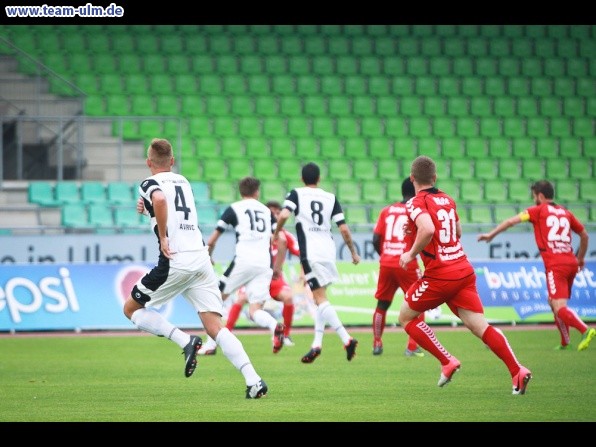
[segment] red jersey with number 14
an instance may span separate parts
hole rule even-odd
[[[414,240],[411,233],[406,233],[403,228],[409,224],[406,207],[405,203],[397,202],[383,208],[380,213],[378,219],[372,233],[379,235],[381,252],[379,261],[381,265],[389,267],[399,267],[399,261],[402,254],[410,249]],[[417,260],[413,260],[408,266],[408,270],[418,268],[418,264]]]
[[[560,205],[553,203],[544,203],[540,205],[529,207],[519,215],[522,221],[530,221],[533,226],[536,243],[542,257],[544,264],[547,269],[551,266],[562,264],[577,264],[577,259],[575,256],[572,245],[572,232],[580,233],[584,230],[584,226],[571,212]]]
[[[456,279],[465,277],[474,272],[474,270],[465,253],[456,232],[456,224],[459,220],[455,202],[449,195],[436,188],[430,188],[418,192],[416,196],[406,203],[408,217],[415,223],[416,219],[423,214],[428,214],[431,218],[435,228],[431,241],[420,253],[424,266],[424,276],[441,279]],[[415,224],[411,225],[414,239],[417,231]]]

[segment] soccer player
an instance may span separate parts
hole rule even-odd
[[[340,204],[335,195],[318,187],[320,179],[320,167],[311,161],[302,167],[302,180],[305,186],[293,189],[286,196],[273,236],[273,242],[277,241],[285,223],[293,212],[296,222],[295,227],[299,244],[300,258],[306,281],[311,291],[317,308],[315,317],[314,338],[309,352],[302,357],[302,363],[312,363],[321,353],[323,337],[326,324],[330,325],[336,332],[342,341],[349,361],[354,357],[358,341],[352,338],[341,322],[335,310],[327,298],[326,288],[339,277],[336,265],[336,248],[331,231],[332,220],[337,225],[344,241],[351,253],[353,264],[359,264],[360,258],[354,244]]]
[[[409,227],[407,231],[412,231],[415,237],[412,247],[400,256],[400,266],[405,269],[419,254],[424,264],[424,274],[407,291],[400,310],[399,322],[409,336],[413,338],[420,346],[440,361],[442,367],[438,385],[442,387],[450,382],[455,372],[460,369],[462,363],[442,346],[433,330],[423,321],[419,319],[420,314],[446,302],[452,312],[461,319],[465,326],[502,360],[508,369],[512,379],[514,395],[525,394],[529,382],[532,377],[531,371],[519,363],[504,334],[487,322],[476,286],[476,274],[463,249],[460,239],[462,230],[454,200],[448,195],[435,187],[437,177],[435,161],[426,156],[419,156],[412,162],[410,176],[417,194],[407,202],[407,214],[409,218]]]
[[[551,182],[543,179],[532,184],[530,188],[535,205],[500,223],[491,232],[477,236],[479,241],[491,242],[495,236],[513,226],[523,222],[530,222],[533,226],[536,243],[541,255],[545,268],[547,281],[548,301],[554,315],[555,324],[560,334],[560,344],[555,349],[568,349],[570,345],[569,327],[575,328],[583,335],[577,349],[581,351],[586,349],[596,334],[596,329],[588,327],[567,304],[571,296],[571,292],[574,279],[579,270],[585,266],[585,257],[588,246],[589,236],[583,225],[569,210],[554,202],[554,188]],[[573,252],[571,230],[579,235],[580,241],[577,256]]]
[[[141,330],[171,340],[183,349],[185,363],[184,376],[189,377],[194,373],[197,364],[196,355],[202,344],[201,338],[184,332],[170,323],[156,309],[181,294],[197,312],[208,335],[218,343],[226,357],[243,375],[246,383],[246,399],[257,399],[267,394],[269,388],[255,370],[239,339],[224,326],[222,321],[223,303],[210,257],[197,224],[197,214],[192,189],[186,178],[171,171],[174,161],[172,146],[167,139],[153,139],[148,147],[146,163],[151,173],[139,186],[140,197],[137,203],[137,212],[150,215],[153,232],[157,235],[160,252],[157,265],[135,284],[123,307],[124,315]]]
[[[377,300],[377,305],[373,314],[372,326],[373,330],[373,355],[381,355],[383,351],[382,337],[386,324],[386,314],[393,301],[396,291],[400,287],[404,292],[422,275],[416,258],[404,270],[399,266],[399,257],[412,246],[413,239],[412,235],[405,232],[404,227],[408,220],[405,203],[415,195],[414,185],[408,177],[402,183],[402,201],[394,203],[383,208],[380,213],[373,231],[373,245],[379,256],[380,267],[375,296]],[[424,353],[412,337],[408,337],[405,355],[409,357],[423,357]],[[424,320],[424,313],[420,313],[420,319]]]
[[[284,326],[284,346],[295,346],[290,337],[294,312],[293,293],[291,288],[286,281],[283,275],[283,265],[288,251],[296,256],[300,256],[297,240],[291,233],[282,228],[278,243],[272,243],[272,254],[273,258],[280,257],[280,262],[273,264],[279,267],[279,270],[274,270],[272,279],[269,288],[269,294],[275,300],[283,303],[282,314]],[[242,309],[247,300],[245,288],[238,289],[237,299],[231,307],[228,314],[226,326],[229,330],[233,330]],[[270,201],[265,204],[277,219],[281,210],[281,204],[276,201]]]
[[[280,272],[283,259],[276,259],[272,270],[271,239],[276,220],[269,208],[258,200],[260,193],[260,180],[249,176],[240,180],[238,184],[241,200],[234,202],[224,210],[213,232],[208,239],[209,254],[212,253],[220,236],[231,226],[235,231],[236,237],[235,256],[220,279],[219,286],[224,300],[244,285],[249,305],[249,313],[251,320],[261,327],[267,328],[271,331],[273,343],[273,353],[278,353],[284,345],[284,325],[280,323],[269,313],[263,309],[265,301],[269,298],[269,287],[272,279],[273,271]],[[208,352],[216,348],[215,341],[209,339],[199,354],[207,355],[215,352]]]

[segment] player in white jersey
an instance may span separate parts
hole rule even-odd
[[[215,229],[208,240],[209,254],[213,251],[220,236],[230,227],[234,228],[236,236],[235,256],[220,279],[219,286],[224,300],[243,286],[249,303],[249,316],[257,325],[268,329],[272,332],[273,348],[273,353],[278,353],[284,345],[284,325],[280,323],[269,313],[263,309],[265,302],[269,297],[269,286],[273,275],[271,249],[271,237],[276,221],[269,208],[258,200],[260,193],[260,181],[253,177],[245,177],[239,181],[239,190],[242,200],[233,203],[225,209],[220,218]],[[212,339],[208,341],[198,354],[205,354],[214,350],[215,346]]]
[[[353,264],[359,264],[360,258],[354,244],[340,204],[335,195],[318,187],[320,176],[319,166],[314,163],[309,163],[302,167],[302,180],[306,186],[293,189],[288,193],[284,202],[284,208],[279,215],[273,238],[274,243],[290,214],[295,213],[295,224],[300,252],[300,259],[304,272],[306,281],[312,293],[317,309],[315,317],[315,332],[310,351],[302,357],[302,363],[312,363],[321,353],[323,337],[326,324],[330,325],[342,340],[349,362],[354,356],[358,341],[351,337],[341,322],[335,310],[327,298],[326,288],[339,277],[336,265],[336,248],[331,231],[331,223],[334,222],[338,227],[343,239],[351,253]]]
[[[172,147],[167,139],[153,139],[148,147],[146,163],[152,175],[144,180],[139,187],[140,196],[137,206],[137,211],[151,216],[151,226],[158,239],[160,252],[158,264],[134,285],[131,294],[124,304],[123,312],[139,329],[171,340],[182,348],[185,359],[185,377],[191,377],[197,365],[196,355],[202,344],[201,338],[184,332],[165,319],[157,309],[179,295],[183,296],[197,312],[208,335],[214,339],[230,362],[243,374],[246,384],[246,398],[259,398],[267,394],[268,387],[255,370],[239,339],[225,327],[222,320],[223,310],[223,301],[218,287],[216,275],[199,227],[193,193],[188,180],[184,177],[171,171],[174,161]]]

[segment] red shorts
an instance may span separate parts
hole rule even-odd
[[[280,294],[283,289],[287,287],[288,288],[290,287],[285,280],[283,276],[280,276],[279,278],[271,280],[269,291],[270,296],[274,299]]]
[[[438,307],[445,302],[453,313],[459,317],[457,308],[463,308],[478,313],[483,313],[483,306],[476,287],[476,274],[473,273],[463,278],[451,280],[429,278],[424,276],[415,282],[408,290],[404,297],[410,308],[418,312],[423,312]]]
[[[401,288],[405,293],[409,288],[420,276],[420,272],[419,268],[406,270],[400,267],[392,267],[380,265],[379,274],[375,296],[379,300],[392,302],[395,294],[398,288]]]
[[[568,265],[559,265],[546,268],[546,281],[549,299],[569,299],[571,296],[572,285],[578,271],[577,265],[572,264]]]

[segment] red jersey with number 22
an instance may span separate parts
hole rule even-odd
[[[420,255],[424,265],[424,277],[443,279],[457,279],[470,275],[474,270],[465,253],[456,232],[456,224],[459,220],[454,200],[448,195],[436,188],[430,188],[418,192],[416,196],[409,200],[406,205],[409,218],[415,223],[416,219],[423,214],[428,214],[431,218],[435,228],[431,241],[422,251]],[[415,238],[417,229],[415,224],[412,224],[412,232]]]
[[[572,245],[572,232],[581,233],[584,229],[584,227],[573,214],[562,206],[552,203],[542,203],[544,204],[529,207],[519,215],[522,221],[530,221],[533,225],[536,243],[541,255],[546,268],[562,264],[571,265],[577,265],[577,259],[575,256]]]

